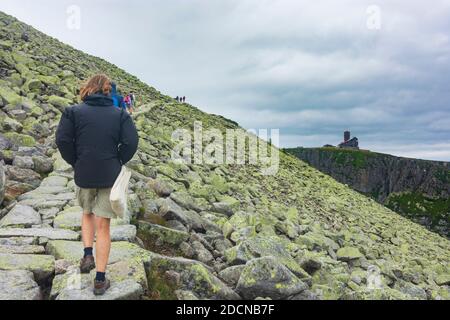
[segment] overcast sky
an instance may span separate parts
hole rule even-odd
[[[103,58],[123,68],[164,93],[172,96],[185,95],[188,101],[205,111],[222,115],[238,122],[246,128],[279,128],[283,147],[337,145],[342,139],[343,131],[349,129],[358,137],[362,148],[404,156],[450,161],[450,0],[421,1],[415,0],[406,1],[320,0],[308,1],[290,0],[135,0],[0,0],[0,9],[52,36],[81,50]],[[80,29],[69,28],[67,22],[73,22],[74,15],[66,13],[72,4],[78,6],[81,12]]]

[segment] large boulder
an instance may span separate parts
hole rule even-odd
[[[192,229],[198,232],[205,232],[204,222],[197,212],[193,210],[185,210],[169,197],[164,199],[160,198],[156,202],[158,210],[158,214],[162,216],[166,221],[177,221],[181,223],[190,229]]]
[[[46,249],[42,246],[38,245],[1,245],[0,243],[0,253],[11,254],[44,254]]]
[[[186,225],[188,224],[188,218],[185,211],[175,202],[172,199],[168,198],[166,199],[161,199],[158,203],[159,214],[163,216],[165,220],[176,220]]]
[[[185,192],[178,191],[171,194],[170,193],[170,198],[176,202],[179,205],[184,208],[198,212],[202,211],[202,205],[194,198],[189,195],[189,193]]]
[[[445,286],[450,286],[450,273],[444,273],[446,274],[441,274],[436,276],[435,279],[434,279],[437,285],[442,286],[447,285]]]
[[[29,237],[44,238],[52,240],[68,240],[77,241],[81,236],[76,232],[68,230],[49,228],[29,228],[25,229],[21,228],[0,228],[0,238],[23,237]]]
[[[180,290],[192,292],[196,296],[201,299],[210,299],[233,300],[240,299],[239,295],[227,286],[215,276],[211,272],[208,267],[198,261],[181,258],[158,255],[154,255],[152,258],[144,262],[149,282],[149,289],[152,293],[157,295],[162,299],[176,299],[175,291]]]
[[[302,279],[309,278],[309,275],[299,265],[291,255],[288,249],[290,243],[280,237],[274,236],[254,236],[256,237],[251,237],[243,241],[236,246],[226,250],[225,255],[229,264],[234,265],[244,264],[253,259],[259,257],[271,256],[274,257],[288,268],[295,274]]]
[[[27,183],[35,187],[38,187],[41,181],[41,178],[39,174],[30,169],[26,169],[12,166],[6,166],[6,170],[9,181],[10,180]]]
[[[111,241],[123,241],[134,242],[136,237],[137,230],[136,226],[127,224],[123,224],[125,225],[112,225],[110,231]]]
[[[8,132],[3,135],[7,138],[13,143],[20,146],[28,147],[32,147],[36,146],[36,140],[32,137],[28,135],[14,132]]]
[[[219,278],[221,279],[230,286],[235,287],[237,284],[242,273],[245,268],[245,265],[239,265],[235,266],[232,266],[224,269],[219,272]]]
[[[406,295],[409,295],[416,299],[425,300],[427,300],[427,294],[425,290],[419,286],[413,284],[405,281],[399,280],[401,281],[396,281],[396,282],[393,289],[394,289]]]
[[[214,211],[224,214],[228,216],[232,216],[239,208],[240,204],[240,201],[234,198],[227,196],[226,196],[222,198],[220,202],[213,203],[213,207]]]
[[[62,112],[67,107],[71,104],[71,100],[66,99],[66,98],[55,96],[50,96],[48,99],[48,103],[52,105]]]
[[[23,128],[23,125],[18,121],[7,116],[3,116],[5,117],[0,117],[0,130],[6,131],[21,132]]]
[[[0,254],[0,270],[26,270],[31,271],[34,275],[35,280],[40,284],[46,283],[53,274],[55,269],[55,261],[54,257],[46,255],[24,254]]]
[[[0,220],[0,228],[9,227],[30,227],[34,225],[38,225],[42,223],[40,214],[31,207],[22,205],[16,205],[4,218]]]
[[[346,261],[347,262],[349,261],[358,259],[363,257],[363,255],[359,250],[358,248],[352,247],[343,247],[338,250],[336,254],[338,260]]]
[[[67,186],[68,182],[68,178],[63,176],[57,175],[51,175],[43,180],[41,184],[41,186],[50,187],[63,187]]]
[[[4,104],[7,105],[7,104],[14,105],[15,105],[19,104],[22,100],[21,96],[20,96],[12,90],[9,88],[5,86],[0,86],[0,99],[2,99]]]
[[[17,148],[18,147],[14,145],[13,142],[4,135],[0,133],[0,151],[7,150],[11,149],[15,147]]]
[[[41,179],[40,175],[30,169],[21,168],[13,166],[6,166],[7,170],[7,175],[9,180],[15,181],[28,184],[34,187],[38,187],[40,183]]]
[[[36,237],[17,237],[14,236],[5,238],[0,237],[0,245],[3,246],[11,246],[18,247],[29,246],[34,245],[38,243],[38,238]]]
[[[42,300],[42,294],[38,284],[34,281],[34,277],[32,272],[24,270],[12,270],[6,271],[0,270],[0,300]]]
[[[23,86],[23,88],[26,92],[35,91],[39,91],[42,85],[42,82],[38,79],[28,79]]]
[[[61,212],[56,216],[52,225],[56,228],[67,229],[75,231],[77,231],[81,230],[82,207],[71,207]]]
[[[189,239],[190,236],[189,233],[185,232],[146,222],[142,221],[139,221],[138,226],[138,232],[140,238],[146,241],[158,241],[167,245],[176,246]]]
[[[192,247],[194,251],[194,255],[195,259],[202,262],[206,264],[211,264],[214,260],[214,258],[210,251],[207,250],[203,244],[199,241],[192,241]]]
[[[16,181],[7,179],[6,184],[4,199],[4,200],[8,201],[12,202],[11,201],[15,200],[23,194],[33,190],[34,186],[30,184]]]
[[[53,165],[53,169],[58,172],[71,172],[73,169],[71,165],[69,164],[64,160],[59,152],[55,152],[52,156],[53,161],[54,161]]]
[[[112,284],[113,285],[121,283],[125,281],[129,283],[137,283],[141,287],[137,290],[137,286],[133,286],[134,290],[124,290],[122,297],[126,297],[135,299],[139,298],[143,291],[143,289],[147,289],[147,280],[145,270],[142,262],[130,260],[124,260],[108,265],[107,275]],[[56,275],[53,281],[50,296],[53,299],[64,293],[59,299],[69,293],[66,291],[78,290],[78,291],[90,288],[92,292],[92,286],[96,273],[93,269],[90,274],[80,274],[78,264],[73,264],[68,267],[65,273]],[[115,300],[119,297],[115,295],[111,295],[109,300]],[[84,296],[88,290],[84,292],[78,292],[77,294]],[[71,296],[75,293],[71,292]],[[64,260],[57,260],[60,261],[68,261]]]
[[[21,196],[18,200],[23,200],[42,197],[49,197],[49,199],[54,199],[55,196],[61,194],[70,192],[70,189],[64,186],[40,186],[31,192],[28,193]]]
[[[12,164],[13,166],[18,167],[24,169],[34,169],[34,163],[32,158],[28,156],[15,156]]]
[[[247,263],[240,276],[236,289],[236,291],[246,299],[254,299],[258,297],[277,299],[284,299],[297,294],[308,288],[308,286],[294,275],[290,270],[280,263],[273,257],[264,257],[251,260]]]
[[[51,158],[40,156],[33,156],[32,158],[34,165],[34,170],[39,173],[44,174],[50,173],[53,169],[53,161]]]

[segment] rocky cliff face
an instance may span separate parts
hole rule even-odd
[[[448,269],[450,258],[449,241],[404,218],[332,179],[294,157],[280,153],[280,170],[273,176],[263,176],[259,166],[178,164],[171,161],[172,132],[180,127],[191,131],[195,121],[201,121],[204,129],[216,128],[223,132],[229,128],[237,128],[237,124],[221,117],[207,114],[189,105],[178,103],[103,60],[86,55],[53,39],[0,12],[0,95],[1,99],[0,128],[1,159],[6,173],[6,196],[1,213],[0,230],[0,298],[43,299],[94,299],[90,288],[92,275],[80,275],[76,265],[83,252],[80,240],[80,209],[74,201],[73,171],[55,150],[54,133],[62,109],[75,102],[79,81],[96,72],[104,72],[116,80],[121,86],[136,92],[139,99],[139,111],[134,118],[140,137],[139,151],[129,165],[133,173],[129,194],[129,219],[113,220],[112,235],[113,243],[108,272],[114,284],[104,299],[232,299],[265,297],[281,299],[449,299],[450,275]]]
[[[443,235],[448,236],[450,224],[450,163],[404,158],[361,150],[346,150],[335,148],[297,148],[285,150],[339,181],[372,198],[407,217],[412,219]]]

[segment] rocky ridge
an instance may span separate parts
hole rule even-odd
[[[328,147],[322,148],[299,148],[285,149],[285,151],[295,156],[321,171],[331,176],[340,182],[345,184],[410,219],[425,226],[429,229],[442,235],[448,237],[450,228],[450,163],[398,157],[364,150],[351,150]]]
[[[128,166],[133,172],[129,193],[129,218],[113,221],[112,235],[113,243],[108,272],[113,282],[112,288],[103,299],[253,299],[449,299],[449,279],[450,245],[449,241],[404,218],[341,184],[292,156],[280,152],[280,167],[276,176],[263,176],[258,166],[177,164],[171,161],[172,133],[177,128],[193,129],[194,121],[201,121],[204,128],[231,129],[239,127],[235,122],[202,112],[193,106],[178,103],[103,60],[85,54],[55,40],[5,14],[0,13],[0,162],[0,195],[6,194],[0,214],[0,299],[94,299],[90,287],[93,274],[80,276],[77,264],[82,254],[80,238],[80,209],[74,201],[73,171],[55,150],[54,132],[63,108],[75,103],[79,81],[93,73],[104,72],[126,89],[133,89],[139,98],[139,112],[133,116],[140,135],[139,151]]]

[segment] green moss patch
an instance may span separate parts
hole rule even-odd
[[[386,206],[411,218],[418,218],[424,216],[430,217],[434,226],[442,219],[446,219],[449,223],[450,203],[450,199],[445,199],[441,198],[433,199],[417,193],[401,193],[399,194],[391,194],[387,200]]]

